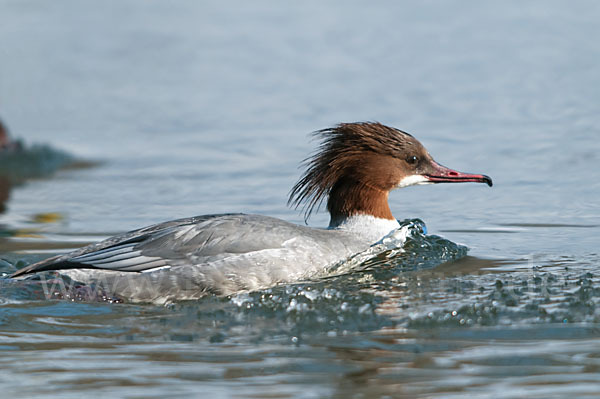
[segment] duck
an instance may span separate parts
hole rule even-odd
[[[129,301],[166,303],[178,300],[198,299],[208,295],[228,295],[265,289],[279,285],[314,279],[324,275],[330,267],[368,249],[391,235],[399,233],[400,224],[391,211],[388,201],[390,191],[415,185],[474,182],[492,186],[492,180],[488,175],[458,172],[436,162],[421,143],[409,133],[377,122],[342,123],[313,133],[320,141],[318,150],[303,161],[304,172],[290,191],[288,205],[304,210],[305,221],[325,202],[331,219],[327,228],[314,228],[267,216],[237,213],[204,215],[163,222],[127,232],[81,248],[69,253],[51,257],[18,270],[10,277],[21,278],[50,271],[56,272],[82,284],[100,286],[104,292]]]
[[[5,152],[17,151],[22,149],[22,143],[19,141],[12,140],[9,133],[8,129],[2,122],[0,119],[0,155]]]

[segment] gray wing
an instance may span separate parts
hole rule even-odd
[[[222,215],[208,215],[171,221],[132,231],[82,248],[70,253],[50,258],[23,268],[14,273],[12,277],[43,271],[86,268],[130,272],[144,272],[162,268],[201,263],[208,258],[235,253],[240,253],[280,246],[281,242],[273,238],[281,236],[279,230],[306,229],[281,220],[263,216],[238,214],[224,214]]]

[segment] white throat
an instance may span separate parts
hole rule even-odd
[[[405,177],[400,181],[396,187],[397,188],[402,188],[414,185],[418,185],[431,184],[433,183],[423,175],[410,175]]]
[[[391,220],[391,219],[378,218],[370,215],[354,215],[349,217],[337,220],[332,220],[328,228],[331,229],[346,231],[358,236],[372,243],[376,243],[392,231],[397,229],[401,226],[396,219]]]

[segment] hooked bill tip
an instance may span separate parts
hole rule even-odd
[[[489,176],[485,175],[483,175],[483,181],[490,187],[494,186],[493,185],[493,182],[491,178]]]

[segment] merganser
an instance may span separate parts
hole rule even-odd
[[[329,266],[367,249],[398,229],[400,225],[392,215],[387,201],[390,190],[407,186],[437,183],[480,182],[492,186],[492,179],[486,175],[462,173],[445,167],[434,161],[422,144],[406,132],[377,123],[344,123],[314,133],[322,139],[318,152],[304,161],[306,171],[290,192],[288,204],[297,207],[305,205],[305,219],[326,199],[331,221],[327,229],[310,228],[267,216],[240,214],[207,215],[170,221],[131,231],[79,249],[70,253],[49,258],[16,271],[11,277],[46,271],[57,271],[85,284],[96,283],[113,294],[132,301],[157,302],[199,298],[209,293],[224,295],[267,288],[279,284],[295,282],[324,275]]]
[[[0,121],[0,151],[2,150],[11,149],[14,145],[14,144],[11,140],[8,131],[3,124],[1,120]]]

